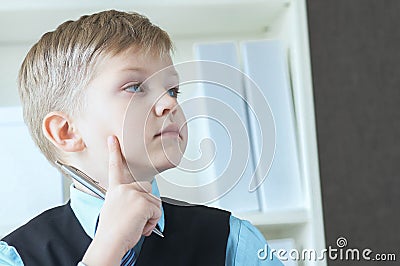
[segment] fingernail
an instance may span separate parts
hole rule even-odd
[[[113,145],[115,143],[114,138],[113,136],[109,136],[107,140],[109,145]]]

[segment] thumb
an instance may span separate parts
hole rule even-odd
[[[109,163],[108,184],[109,188],[117,186],[115,185],[130,183],[132,182],[130,175],[126,175],[127,171],[124,171],[125,167],[124,160],[123,161],[120,145],[117,137],[113,136],[109,136],[107,140],[109,153]]]

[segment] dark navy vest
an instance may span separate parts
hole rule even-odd
[[[163,206],[166,223],[163,233],[165,237],[161,238],[155,234],[145,238],[136,266],[168,266],[225,265],[226,246],[229,233],[229,212],[203,206],[177,206],[164,201]],[[26,266],[76,266],[83,256],[92,239],[84,231],[74,214],[69,203],[44,212],[4,238],[3,241],[16,248]]]

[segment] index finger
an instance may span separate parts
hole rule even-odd
[[[130,183],[134,180],[130,175],[125,164],[121,151],[120,144],[116,136],[109,136],[107,140],[108,144],[109,156],[109,169],[108,178],[109,188],[119,184],[125,184]]]

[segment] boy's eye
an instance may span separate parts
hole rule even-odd
[[[135,85],[131,85],[125,88],[124,90],[128,92],[141,92],[142,90],[141,84],[133,84]]]
[[[172,88],[167,91],[168,93],[171,97],[177,98],[179,93],[180,93],[179,88],[180,87],[176,87]]]

